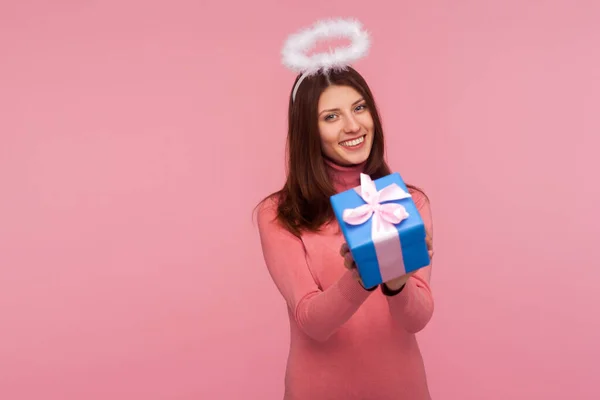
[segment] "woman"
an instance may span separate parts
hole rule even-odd
[[[281,190],[266,198],[258,207],[258,226],[265,262],[274,282],[287,304],[291,333],[291,341],[285,381],[285,399],[317,400],[322,399],[408,399],[413,400],[430,399],[423,362],[415,334],[425,327],[433,314],[433,299],[429,285],[431,265],[369,290],[363,287],[330,205],[329,196],[359,185],[359,175],[362,171],[375,179],[391,173],[384,159],[384,138],[378,111],[367,83],[357,71],[350,67],[343,71],[315,75],[304,80],[289,105],[288,172],[286,183]],[[428,245],[431,253],[432,220],[427,197],[412,185],[409,190],[426,225]]]

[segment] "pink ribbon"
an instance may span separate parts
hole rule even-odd
[[[411,197],[412,196],[395,183],[389,185],[379,191],[376,188],[375,184],[367,174],[360,174],[361,185],[356,190],[366,204],[350,209],[343,210],[343,220],[347,223],[353,225],[360,225],[372,218],[372,225],[371,234],[383,282],[389,281],[406,273],[403,260],[399,233],[395,225],[410,217],[404,206],[396,203],[383,203]]]

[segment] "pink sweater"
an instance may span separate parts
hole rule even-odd
[[[391,297],[384,296],[380,289],[366,291],[344,267],[339,251],[344,239],[334,222],[318,234],[304,234],[301,241],[285,230],[275,221],[275,202],[270,200],[260,207],[258,214],[259,232],[266,265],[275,284],[287,304],[291,334],[291,340],[285,379],[285,400],[347,400],[356,399],[399,400],[403,399],[418,400],[430,399],[423,362],[415,335],[426,326],[433,314],[433,299],[429,284],[430,266],[422,269],[410,279],[400,293]],[[359,185],[360,167],[343,167],[327,164],[338,191],[342,191]],[[423,195],[413,191],[413,198],[430,232],[432,224],[429,207]]]

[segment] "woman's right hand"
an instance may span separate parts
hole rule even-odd
[[[344,259],[344,265],[348,270],[352,271],[355,278],[360,284],[364,287],[362,280],[360,277],[356,264],[353,258],[348,245],[344,242],[340,249],[340,254]]]

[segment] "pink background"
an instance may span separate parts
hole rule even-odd
[[[0,9],[0,398],[8,400],[233,399],[281,399],[288,338],[285,306],[265,270],[251,211],[259,199],[282,184],[287,97],[295,76],[280,65],[279,50],[287,34],[322,17],[358,16],[374,36],[371,55],[356,65],[371,84],[383,113],[391,165],[410,181],[426,188],[432,200],[435,222],[436,258],[432,282],[437,307],[431,324],[419,335],[435,400],[598,399],[600,271],[597,255],[599,227],[598,155],[600,124],[600,3],[596,1],[458,1],[418,2],[304,1],[300,3],[199,1],[38,1],[1,2]]]

